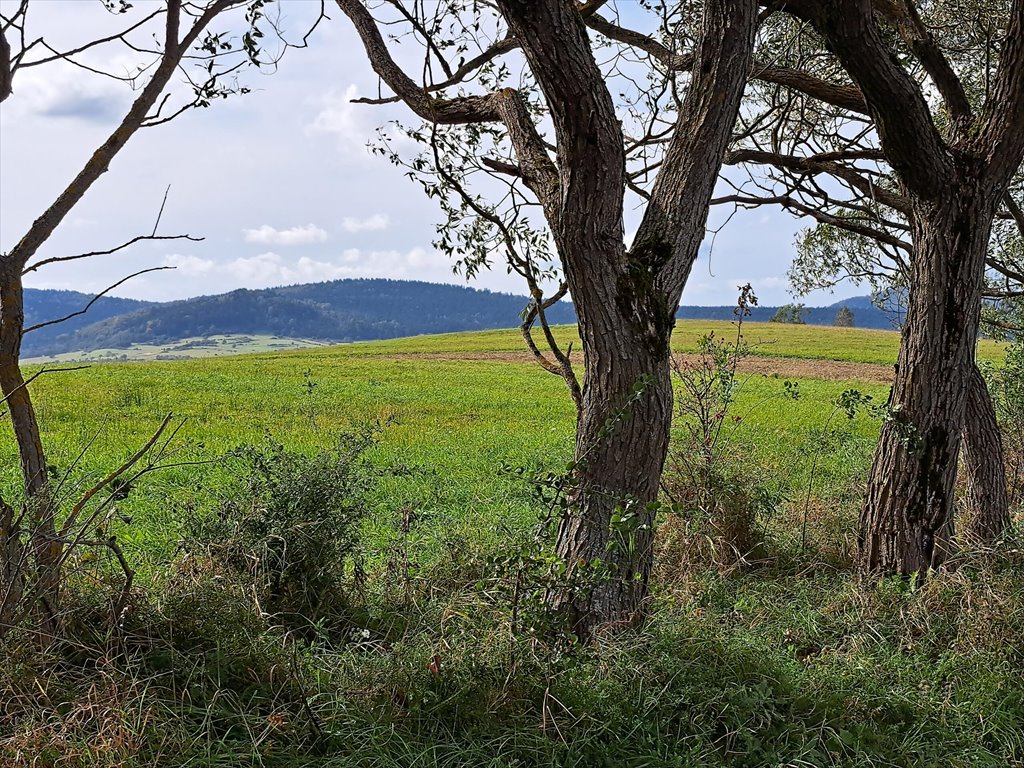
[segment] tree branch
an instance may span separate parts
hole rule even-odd
[[[179,39],[180,18],[183,0],[168,0],[164,36],[164,50],[158,67],[116,129],[93,154],[73,181],[45,212],[33,222],[28,231],[6,256],[21,271],[97,179],[106,171],[111,161],[142,125],[147,115],[172,77],[183,55],[193,44],[200,34],[217,15],[236,4],[240,0],[217,0],[209,5],[203,14],[198,17],[184,37]]]
[[[863,114],[867,114],[867,107],[862,93],[855,87],[832,83],[799,70],[776,66],[766,62],[753,61],[750,70],[751,78],[787,87],[837,107]],[[690,53],[676,53],[650,36],[618,26],[597,14],[587,17],[587,25],[607,38],[636,48],[648,54],[665,67],[674,72],[687,72],[692,70],[697,57]]]
[[[631,258],[655,272],[657,284],[673,302],[677,302],[704,236],[709,203],[732,132],[752,60],[757,21],[757,0],[707,0],[704,7],[701,40],[691,81],[676,121],[674,132],[629,254]]]
[[[176,268],[172,266],[161,266],[141,270],[127,276],[93,296],[89,302],[82,309],[60,318],[39,323],[28,327],[24,329],[23,335],[42,328],[62,323],[72,318],[83,315],[101,298],[111,291],[133,278],[151,272],[174,269]]]
[[[848,73],[864,94],[890,164],[908,186],[925,199],[935,198],[944,189],[953,171],[946,145],[939,134],[920,88],[895,58],[889,47],[882,39],[874,18],[872,0],[846,0],[840,13],[825,0],[790,0],[785,10],[812,24],[825,39]]]
[[[375,20],[360,0],[336,0],[340,9],[350,19],[361,39],[372,68],[375,72],[402,101],[419,116],[426,121],[441,124],[460,124],[497,121],[500,117],[491,98],[487,96],[468,96],[451,99],[437,99],[430,96],[426,89],[416,84],[396,63],[388,50]]]
[[[144,235],[135,237],[128,241],[111,249],[89,252],[70,256],[52,257],[38,261],[23,269],[22,274],[23,276],[37,270],[46,265],[83,259],[96,256],[109,255],[125,249],[138,242],[146,241],[185,240],[192,242],[202,242],[204,238],[185,234],[170,236]]]
[[[1024,0],[1013,0],[1010,12],[1010,22],[1007,29],[991,97],[987,100],[977,143],[989,162],[989,174],[1001,188],[1019,171],[1024,150]]]

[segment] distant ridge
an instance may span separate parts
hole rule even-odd
[[[61,323],[46,326],[33,331],[25,336],[22,348],[23,356],[30,357],[39,353],[34,350],[47,349],[57,349],[62,352],[72,350],[66,347],[67,339],[84,327],[151,306],[152,302],[104,296],[98,299],[85,314],[74,316]],[[25,328],[67,317],[82,310],[93,299],[92,295],[66,290],[49,290],[26,288],[24,292]]]
[[[850,309],[854,318],[854,327],[887,330],[892,330],[896,328],[894,313],[881,310],[873,302],[871,296],[859,296],[845,299],[823,307],[803,307],[802,316],[806,324],[830,326],[834,324],[838,311],[843,307]],[[681,319],[700,319],[731,320],[734,316],[734,306],[681,306],[677,312],[677,317]],[[769,322],[778,310],[779,306],[758,306],[750,308],[751,313],[748,319],[753,322]]]
[[[455,285],[384,279],[352,279],[256,290],[243,289],[181,301],[157,303],[103,297],[85,315],[26,335],[22,351],[25,358],[110,348],[123,349],[135,344],[165,344],[183,339],[225,334],[268,334],[282,337],[334,342],[383,339],[424,334],[508,328],[520,324],[520,314],[529,301],[526,297]],[[26,289],[26,325],[66,316],[84,307],[92,297],[77,292]],[[889,316],[872,305],[869,297],[857,297],[819,308],[805,308],[804,319],[811,324],[832,325],[839,307],[846,306],[853,310],[855,327],[892,329]],[[677,316],[686,319],[733,319],[733,306],[699,307],[683,306]],[[546,313],[552,325],[576,322],[572,305],[562,301]],[[778,307],[753,307],[751,321],[769,321]]]
[[[351,279],[257,290],[241,289],[222,294],[164,303],[136,302],[134,306],[106,307],[104,317],[88,315],[90,323],[61,328],[41,338],[27,335],[23,347],[24,357],[38,357],[108,348],[126,348],[133,344],[164,344],[182,339],[222,334],[262,334],[334,342],[383,339],[422,334],[495,329],[515,326],[528,300],[524,297],[459,286],[423,282],[377,279]],[[90,297],[69,292],[35,291],[30,298],[36,316],[57,317],[67,305],[84,306]],[[547,311],[551,323],[575,322],[572,305],[564,302]]]

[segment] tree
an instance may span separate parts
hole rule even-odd
[[[116,253],[141,240],[167,239],[156,234],[142,235],[116,247],[81,254],[35,258],[52,234],[139,129],[162,125],[195,108],[210,106],[211,101],[247,91],[232,78],[243,67],[271,62],[260,61],[264,0],[165,0],[160,7],[140,12],[119,33],[85,42],[65,51],[53,47],[44,37],[32,39],[26,31],[31,0],[22,0],[9,16],[0,15],[0,102],[14,93],[19,70],[60,62],[120,80],[138,91],[134,101],[110,136],[98,147],[71,182],[9,251],[0,255],[0,390],[12,422],[20,456],[25,501],[21,513],[0,499],[0,588],[3,592],[0,608],[1,631],[6,631],[33,607],[37,613],[36,630],[44,642],[55,637],[59,629],[59,610],[62,567],[81,535],[69,536],[89,500],[140,461],[145,450],[88,491],[75,504],[58,530],[57,501],[51,494],[48,466],[29,387],[19,365],[23,334],[35,330],[24,326],[23,276],[50,264]],[[79,61],[82,53],[108,45],[121,45],[141,58],[136,75],[99,71]],[[209,27],[230,11],[241,12],[241,38],[227,30],[215,33]],[[107,12],[132,15],[132,5],[105,3]],[[172,82],[177,72],[187,79],[184,98]],[[151,447],[167,425],[166,420],[147,447]]]
[[[849,274],[873,277],[874,261],[861,259],[863,241],[846,235],[863,235],[884,247],[909,287],[909,303],[895,380],[861,515],[862,566],[869,571],[910,574],[941,565],[948,552],[945,541],[951,533],[954,483],[963,428],[967,404],[975,374],[974,352],[987,270],[1007,269],[990,255],[992,227],[1009,205],[1007,193],[1024,151],[1024,2],[987,3],[977,17],[986,27],[981,46],[966,38],[973,32],[950,3],[872,2],[857,0],[841,7],[812,1],[787,3],[786,10],[814,32],[806,47],[793,46],[802,55],[814,47],[819,58],[811,67],[840,65],[853,82],[860,105],[827,101],[825,107],[789,98],[790,139],[739,149],[728,160],[773,165],[781,187],[753,195],[740,192],[728,198],[737,204],[775,203],[828,225],[823,236],[847,240],[833,252],[849,260]],[[994,416],[978,434],[977,456],[987,458],[997,453]],[[821,40],[834,57],[823,56]],[[831,178],[829,187],[817,180]]]
[[[841,306],[837,313],[833,324],[838,327],[854,327],[854,314],[850,308],[846,306]]]
[[[571,578],[589,571],[602,575],[585,589],[560,591],[551,598],[582,638],[599,626],[632,621],[642,615],[652,557],[654,502],[667,449],[672,406],[669,360],[670,337],[678,301],[704,235],[709,202],[751,65],[758,17],[754,0],[707,0],[700,4],[700,24],[692,50],[678,51],[674,47],[692,40],[696,4],[660,8],[666,32],[662,39],[622,27],[596,14],[601,2],[578,6],[568,0],[497,0],[494,16],[481,17],[481,5],[445,1],[427,10],[390,1],[395,16],[376,19],[359,0],[336,0],[360,36],[372,67],[394,94],[427,124],[416,135],[431,146],[425,160],[411,162],[413,173],[429,172],[427,192],[439,198],[450,216],[466,214],[474,223],[441,231],[441,244],[463,255],[479,246],[449,239],[495,232],[510,266],[526,278],[534,299],[524,327],[526,338],[546,368],[563,376],[579,408],[571,510],[561,521],[555,546]],[[546,331],[537,257],[549,236],[565,279],[556,297],[568,290],[576,308],[583,349],[584,382],[579,386],[569,360]],[[598,65],[587,26],[605,40],[656,51],[630,60],[630,67],[646,66],[651,85],[637,93],[637,110],[612,98],[609,72]],[[505,176],[508,197],[540,208],[546,231],[542,234],[466,189],[467,168]],[[396,63],[381,34],[381,25],[399,22],[415,34],[423,47],[425,72],[444,71],[441,82],[416,83]],[[634,189],[646,206],[632,245],[624,243],[624,195]],[[514,87],[508,85],[509,70],[495,60],[520,50],[528,75]],[[554,362],[532,345],[528,327],[539,318]],[[499,41],[473,55],[474,31],[483,27]],[[466,156],[458,147],[470,146],[505,156]],[[447,94],[466,81],[476,86],[472,94]],[[443,59],[443,50],[456,50],[462,58],[456,64]],[[685,98],[675,95],[689,71]],[[444,131],[462,126],[456,142]],[[638,135],[625,134],[624,120]]]
[[[773,323],[796,324],[806,324],[803,317],[804,309],[804,304],[794,304],[790,303],[779,307],[775,313],[769,321]]]

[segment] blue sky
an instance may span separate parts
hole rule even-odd
[[[177,268],[137,278],[116,291],[118,295],[161,300],[250,288],[351,277],[384,277],[464,284],[465,278],[452,272],[450,260],[430,247],[439,211],[401,171],[365,149],[379,125],[393,118],[412,120],[401,106],[376,107],[350,103],[357,95],[376,94],[379,86],[345,17],[336,8],[311,38],[309,49],[289,51],[275,75],[246,74],[243,79],[252,92],[191,113],[167,125],[139,132],[39,254],[60,255],[110,247],[151,229],[167,185],[172,188],[161,225],[161,234],[188,233],[206,238],[201,242],[145,243],[126,253],[41,270],[28,279],[28,286],[96,291],[139,269],[165,265]],[[130,89],[122,84],[60,63],[19,71],[12,96],[0,107],[0,249],[8,250],[73,177],[98,144],[109,134],[133,97]],[[738,213],[705,247],[682,298],[686,304],[731,304],[738,285],[751,281],[764,305],[791,301],[785,276],[800,223],[775,209]],[[116,22],[97,0],[32,0],[29,37],[44,35],[58,44],[73,45],[109,31]],[[285,0],[280,4],[286,28],[298,33],[319,4],[305,0]],[[522,283],[499,265],[471,281],[476,286],[522,294]],[[112,48],[88,60],[98,66],[131,66],[123,49]],[[834,296],[819,293],[802,300],[820,305],[864,291],[852,286]],[[11,12],[16,0],[0,0],[0,11]],[[715,211],[709,226],[715,227],[725,211]],[[629,214],[627,231],[636,226],[637,213]],[[153,3],[143,0],[136,8],[144,13]]]

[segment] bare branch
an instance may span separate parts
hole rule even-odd
[[[171,421],[173,414],[168,413],[154,433],[140,449],[119,466],[86,491],[72,507],[65,521],[60,534],[61,538],[65,538],[74,527],[79,516],[90,500],[98,493],[129,471],[136,465],[157,442]]]
[[[630,258],[655,271],[658,284],[675,304],[680,296],[705,233],[708,206],[721,165],[722,157],[729,143],[752,59],[757,19],[757,2],[729,2],[710,0],[705,5],[701,43],[690,85],[676,121],[675,130],[630,251]]]
[[[24,329],[23,334],[25,334],[46,327],[62,323],[75,317],[83,315],[101,298],[124,283],[133,278],[141,275],[157,271],[171,270],[176,268],[172,266],[160,266],[145,269],[138,271],[127,276],[96,294],[91,299],[83,308],[77,311],[60,318],[36,324],[28,327]]]
[[[743,195],[728,195],[712,199],[711,205],[733,204],[753,207],[774,204],[810,217],[818,221],[880,242],[908,253],[912,253],[912,245],[884,231],[830,214],[802,203],[787,195],[768,197],[762,197]]]
[[[60,60],[71,62],[72,57],[91,49],[110,42],[119,41],[125,42],[125,36],[138,29],[165,12],[162,8],[149,14],[133,25],[117,33],[93,40],[81,46],[65,51],[58,51],[44,41],[40,44],[54,55],[35,60],[19,62],[17,69],[28,68],[45,64]]]
[[[92,155],[72,182],[50,207],[34,221],[29,230],[6,256],[21,270],[93,184],[107,169],[111,161],[141,126],[150,110],[163,92],[178,66],[182,56],[194,43],[202,32],[218,14],[237,4],[240,0],[217,0],[211,3],[183,37],[179,38],[180,17],[183,0],[168,0],[164,36],[164,50],[158,67],[116,129]]]
[[[375,20],[360,0],[336,0],[340,9],[349,17],[362,41],[371,65],[378,76],[422,119],[441,124],[458,124],[493,121],[501,119],[490,96],[469,96],[450,99],[435,99],[413,81],[396,63],[388,50]]]
[[[984,154],[989,156],[989,174],[995,178],[999,186],[1005,185],[1019,171],[1024,148],[1024,0],[1013,0],[1010,12],[1010,22],[1006,32],[992,96],[988,99],[977,144]]]
[[[49,264],[73,261],[97,256],[108,255],[115,253],[139,242],[146,241],[186,240],[192,242],[202,242],[205,238],[185,234],[183,235],[164,236],[146,235],[137,236],[126,242],[111,249],[89,252],[70,256],[52,257],[38,261],[22,270],[22,276]]]
[[[750,76],[755,79],[788,87],[829,104],[858,113],[867,113],[867,107],[862,93],[856,87],[828,82],[805,72],[754,60],[751,65]],[[675,72],[687,72],[692,70],[695,62],[695,54],[674,52],[650,36],[618,26],[595,13],[587,19],[587,25],[609,39],[634,47],[647,53],[664,66]]]
[[[952,122],[961,130],[968,127],[972,116],[972,110],[963,85],[939,46],[922,20],[913,0],[895,0],[895,2],[875,4],[876,10],[890,21],[900,36],[907,44],[921,63],[941,95],[948,111]]]
[[[847,182],[870,200],[874,200],[906,215],[910,214],[911,204],[908,198],[874,184],[869,178],[865,178],[856,168],[826,158],[840,156],[841,153],[826,154],[804,157],[748,149],[732,151],[726,154],[725,164],[732,165],[743,163],[752,163],[772,166],[789,170],[811,173],[825,173]],[[875,153],[854,153],[853,157],[869,157],[879,160],[883,158]]]
[[[934,123],[928,106],[918,85],[896,60],[888,45],[883,40],[875,20],[871,0],[853,0],[845,4],[843,13],[836,13],[832,5],[821,0],[793,0],[786,5],[786,10],[811,23],[828,42],[830,47],[866,97],[888,160],[906,184],[923,198],[929,199],[941,193],[952,174],[951,159]]]

